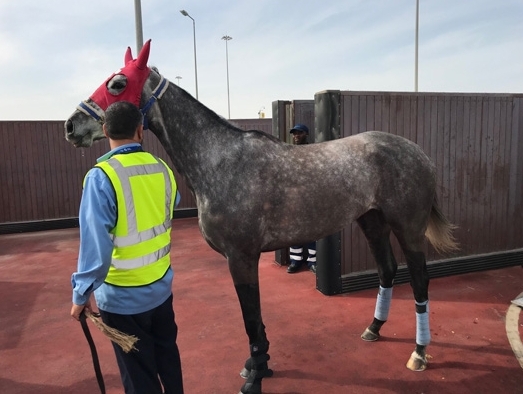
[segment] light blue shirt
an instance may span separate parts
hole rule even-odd
[[[80,245],[77,272],[72,274],[73,302],[78,305],[85,305],[93,291],[98,308],[108,312],[127,315],[145,312],[160,305],[171,295],[172,289],[173,272],[170,267],[163,278],[147,286],[133,287],[121,287],[108,284],[104,282],[110,267],[113,248],[110,232],[115,226],[117,218],[116,196],[111,182],[105,173],[100,168],[94,167],[86,175],[79,212],[80,232]],[[124,154],[142,149],[139,143],[133,143],[118,147],[99,158],[97,162],[106,161],[115,154]],[[175,206],[179,203],[180,195],[177,190]]]

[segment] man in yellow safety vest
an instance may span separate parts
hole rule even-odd
[[[92,310],[91,297],[92,293],[104,323],[125,333],[140,338],[136,344],[137,350],[126,353],[117,345],[113,344],[125,393],[142,394],[181,394],[183,390],[180,356],[176,341],[178,329],[174,317],[172,287],[173,271],[170,265],[171,225],[174,208],[180,199],[173,173],[163,161],[142,149],[143,133],[143,113],[133,104],[121,100],[107,107],[103,129],[111,148],[110,152],[98,159],[97,164],[85,176],[79,215],[80,227],[80,247],[77,272],[72,274],[73,302],[71,316],[78,320],[83,309]]]

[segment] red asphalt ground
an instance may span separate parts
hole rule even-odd
[[[409,284],[395,286],[389,320],[382,330],[382,338],[376,343],[364,343],[359,336],[372,319],[377,289],[329,297],[316,291],[314,274],[306,271],[291,275],[274,263],[274,253],[265,253],[260,261],[260,278],[262,297],[262,312],[271,344],[269,364],[275,375],[262,381],[264,394],[373,393],[523,393],[523,371],[506,335],[505,317],[511,301],[523,291],[523,268],[514,267],[432,280],[430,285],[432,342],[428,349],[431,358],[427,371],[413,372],[404,367],[415,345],[415,317],[413,296]],[[75,270],[78,247],[78,228],[0,236],[0,394],[32,393],[47,394],[99,394],[87,343],[79,324],[70,318],[70,275]],[[186,394],[238,393],[243,382],[238,374],[249,352],[239,306],[225,259],[208,247],[199,233],[196,219],[179,219],[174,222],[173,234],[172,263],[175,270],[174,299]],[[110,341],[90,323],[97,347],[108,394],[123,393]],[[523,320],[516,311],[515,331],[521,339]]]

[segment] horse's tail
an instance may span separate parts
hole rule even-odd
[[[437,197],[435,197],[431,210],[427,229],[425,234],[431,244],[438,253],[444,253],[459,250],[459,245],[454,237],[452,233],[457,227],[447,219],[438,206]]]

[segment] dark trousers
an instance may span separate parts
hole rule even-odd
[[[112,343],[126,394],[183,394],[183,387],[181,365],[179,351],[176,342],[178,329],[175,320],[172,303],[173,299],[172,294],[163,304],[149,311],[134,315],[121,315],[99,310],[104,323],[123,332],[140,338],[134,346],[139,350],[126,353],[116,344]]]

